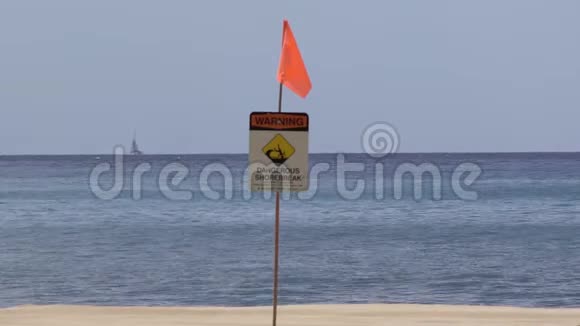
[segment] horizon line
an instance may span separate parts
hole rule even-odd
[[[569,154],[580,153],[580,151],[504,151],[492,152],[488,151],[468,152],[461,152],[452,151],[448,152],[399,152],[386,154],[384,157],[396,155],[428,154]],[[115,153],[86,153],[82,154],[62,153],[40,154],[24,153],[26,154],[4,154],[0,153],[0,157],[32,156],[113,156]],[[177,156],[184,155],[188,156],[193,155],[248,155],[248,152],[240,153],[217,153],[146,153],[138,155],[133,155],[129,153],[125,153],[124,156],[133,156],[137,157],[142,156]],[[361,155],[368,155],[368,153],[362,152],[340,152],[310,152],[309,155],[313,154],[320,155],[334,155],[338,154]]]

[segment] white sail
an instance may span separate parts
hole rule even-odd
[[[131,148],[131,152],[129,152],[133,155],[139,155],[143,154],[143,152],[139,150],[136,140],[136,132],[134,132],[134,135]]]

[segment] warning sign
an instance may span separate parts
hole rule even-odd
[[[250,186],[252,191],[291,191],[295,192],[308,190],[308,131],[309,121],[307,113],[254,112],[250,116],[250,150],[249,157]]]

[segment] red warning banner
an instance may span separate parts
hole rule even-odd
[[[308,131],[309,121],[308,115],[305,113],[288,113],[266,112],[253,112],[250,116],[250,130],[276,130],[299,131]]]

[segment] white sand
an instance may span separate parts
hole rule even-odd
[[[393,325],[398,326],[438,325],[453,326],[470,325],[525,326],[530,325],[553,326],[580,326],[580,309],[535,309],[500,307],[446,306],[437,305],[320,305],[316,306],[280,306],[278,326],[296,326],[300,325],[325,326]],[[14,308],[0,309],[0,326],[175,326],[179,325],[216,326],[234,325],[238,326],[271,326],[271,307],[251,308],[211,308],[115,307],[61,306],[23,306]]]

